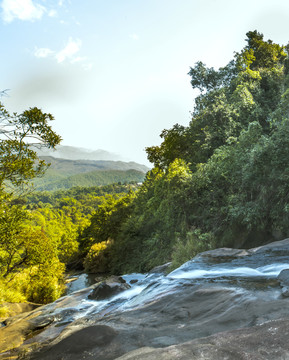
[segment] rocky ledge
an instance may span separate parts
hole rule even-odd
[[[184,343],[163,348],[154,348],[146,347],[135,350],[116,359],[119,360],[171,360],[175,359],[184,360],[255,360],[284,360],[289,359],[289,344],[288,340],[289,332],[289,319],[284,319],[280,320],[274,320],[261,325],[243,329],[220,333],[207,337],[198,339]]]
[[[68,295],[51,304],[40,307],[32,311],[6,320],[6,326],[0,328],[0,350],[2,359],[69,360],[157,359],[260,360],[289,359],[289,299],[287,295],[289,282],[289,239],[248,250],[218,249],[201,254],[178,269],[167,275],[162,274],[159,269],[146,275],[139,274],[125,275],[121,278],[114,277]]]

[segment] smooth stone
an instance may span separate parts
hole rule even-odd
[[[174,359],[185,360],[241,360],[245,359],[250,360],[274,360],[289,359],[289,344],[288,340],[289,332],[289,319],[281,320],[271,321],[262,325],[249,328],[216,334],[212,336],[198,339],[184,343],[157,349],[145,347],[130,352],[116,359],[117,360],[176,360]]]
[[[114,329],[108,326],[104,325],[96,325],[83,328],[78,331],[74,332],[57,343],[53,347],[43,348],[39,354],[37,352],[32,356],[40,356],[41,360],[83,359],[83,354],[89,356],[90,351],[94,348],[104,348],[108,346],[118,333]]]
[[[116,295],[126,290],[128,290],[131,286],[128,284],[126,282],[122,277],[113,276],[108,279],[97,284],[92,291],[88,296],[88,299],[93,300],[104,300]]]

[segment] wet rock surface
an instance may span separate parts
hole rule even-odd
[[[101,354],[105,352],[114,338],[116,337],[117,333],[114,329],[108,326],[102,325],[94,325],[83,328],[80,330],[69,335],[53,346],[43,350],[41,353],[41,359],[45,360],[46,359],[62,360],[67,359],[84,359],[89,358],[93,353],[93,356],[98,358]]]
[[[279,282],[282,289],[282,295],[285,297],[289,297],[289,269],[285,269],[281,271],[277,278]]]
[[[30,312],[35,309],[42,305],[32,303],[28,303],[30,302],[24,303],[12,303],[4,302],[1,306],[7,309],[8,316],[10,317],[25,313],[26,312]],[[0,321],[2,320],[0,317]]]
[[[88,297],[98,287],[99,283],[60,299],[54,303],[39,308],[28,314],[9,319],[9,325],[0,329],[0,337],[7,339],[6,347],[0,342],[1,352],[9,350],[9,336],[14,332],[14,339],[18,339],[15,354],[25,350],[24,358],[49,360],[97,359],[101,360],[124,359],[234,359],[289,359],[289,299],[282,294],[282,287],[287,286],[289,263],[289,239],[249,250],[219,249],[201,254],[178,269],[167,275],[156,272],[145,275],[141,274],[123,275],[124,282],[112,278],[111,282],[120,285],[132,284],[130,288],[109,296],[109,300],[105,299],[92,300]],[[35,349],[35,343],[38,349],[30,354],[29,349]]]
[[[128,284],[126,282],[122,277],[112,276],[110,278],[101,282],[94,288],[90,294],[89,293],[88,299],[93,300],[102,300],[111,298],[113,296],[118,294],[123,291],[128,290],[131,286]]]
[[[119,360],[156,360],[171,360],[175,359],[186,360],[245,360],[284,360],[289,359],[289,345],[288,341],[289,331],[289,319],[281,319],[283,320],[274,321],[255,327],[221,333],[211,336],[164,348],[140,348],[116,359]]]

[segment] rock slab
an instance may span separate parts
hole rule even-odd
[[[283,319],[281,320],[271,321],[262,325],[244,329],[221,333],[211,336],[194,340],[192,341],[163,348],[159,348],[155,349],[146,347],[135,350],[116,359],[117,360],[176,360],[174,359],[183,360],[285,360],[289,359],[289,344],[288,340],[289,334],[289,319]]]

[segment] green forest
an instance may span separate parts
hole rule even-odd
[[[177,267],[200,252],[218,247],[249,248],[287,237],[289,233],[289,45],[285,46],[276,44],[256,31],[246,33],[246,44],[242,50],[234,53],[233,59],[224,67],[219,69],[208,68],[200,61],[190,68],[188,74],[193,88],[199,90],[188,127],[176,124],[170,129],[161,131],[161,145],[146,148],[147,156],[153,167],[146,175],[141,186],[134,182],[123,184],[119,182],[112,185],[88,187],[76,187],[66,190],[33,192],[30,185],[32,179],[42,175],[48,166],[29,146],[32,141],[53,149],[62,140],[51,128],[52,115],[43,113],[37,108],[30,109],[21,114],[10,115],[1,104],[0,113],[1,151],[0,168],[0,233],[0,303],[27,301],[39,303],[50,302],[62,295],[65,289],[64,276],[67,271],[83,269],[88,272],[122,274],[129,272],[145,272],[157,265],[172,261],[171,269]]]
[[[41,191],[49,191],[69,189],[73,187],[86,187],[106,185],[119,182],[123,183],[138,182],[143,182],[145,174],[149,169],[146,166],[131,162],[113,161],[104,161],[100,160],[96,161],[86,160],[71,160],[60,158],[42,156],[39,158],[50,164],[44,175],[33,179],[32,182],[35,189]]]

